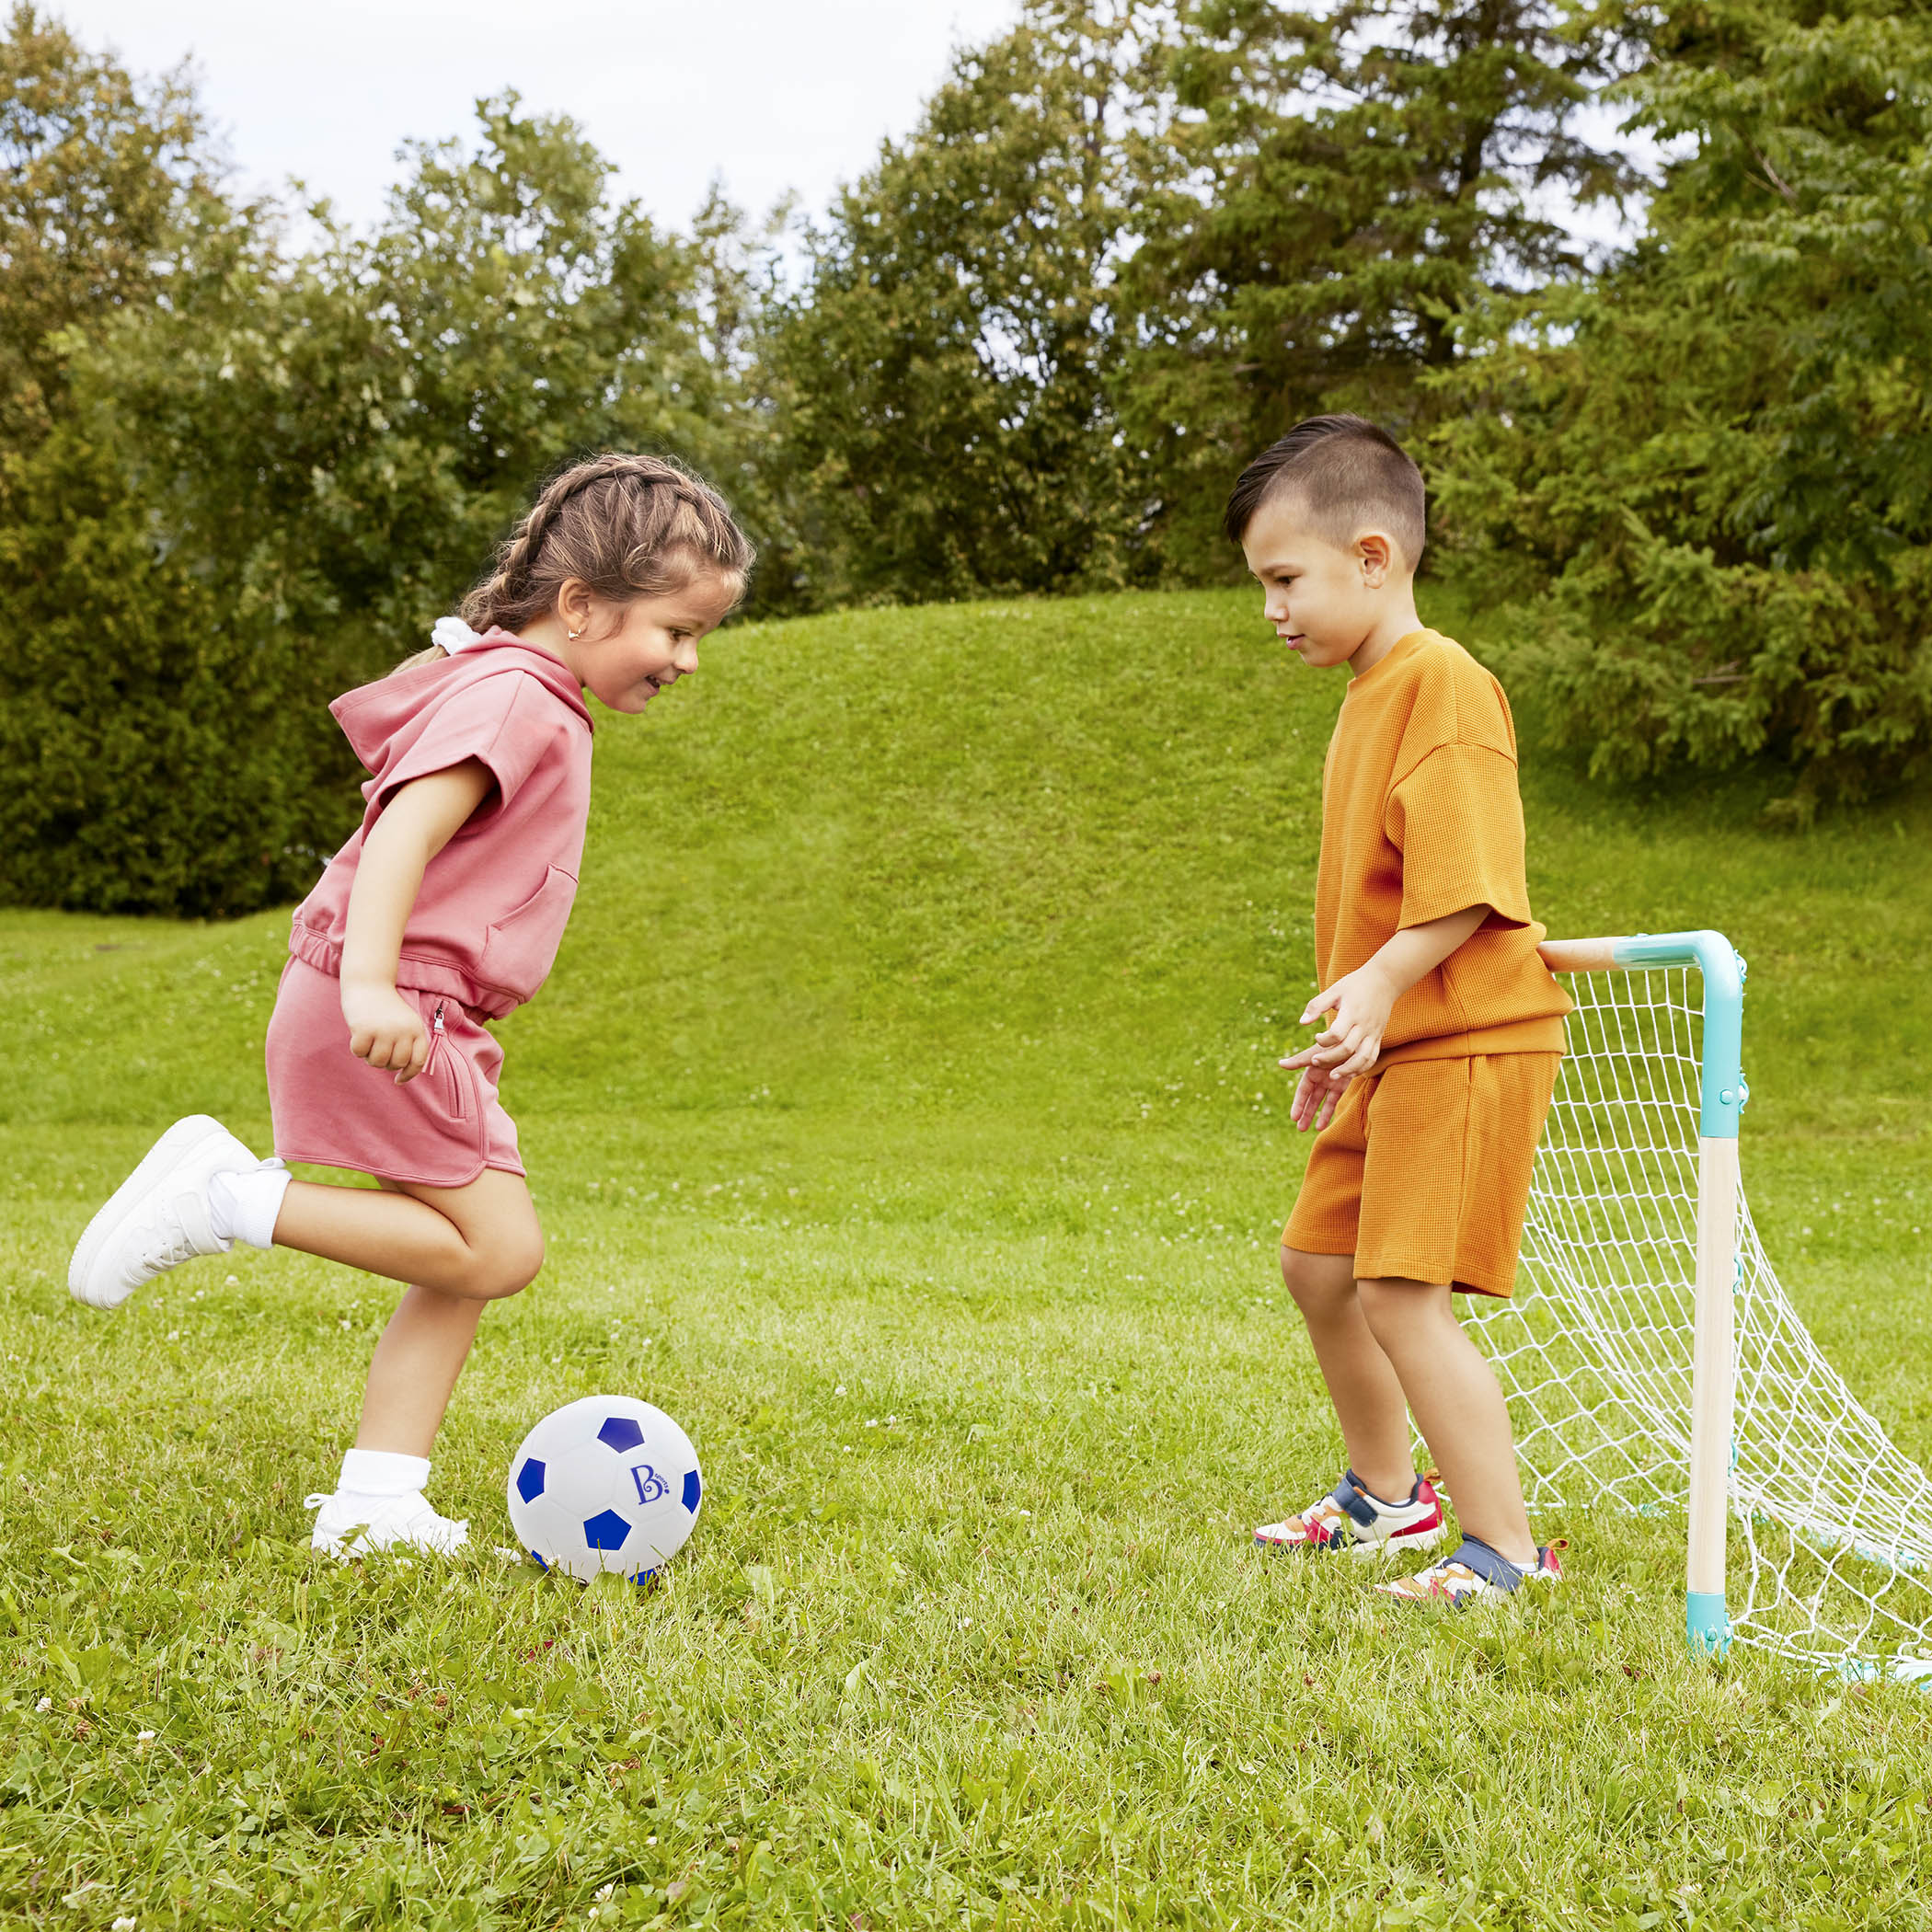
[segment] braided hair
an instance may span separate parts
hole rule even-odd
[[[563,583],[574,577],[601,597],[618,604],[680,588],[698,569],[733,581],[741,595],[755,553],[720,497],[702,480],[670,459],[612,451],[579,463],[555,476],[498,551],[494,570],[466,596],[459,614],[479,633],[496,626],[513,632],[553,609]]]

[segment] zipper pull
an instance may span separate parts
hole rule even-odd
[[[443,1016],[445,1002],[439,1001],[432,1017],[432,1032],[441,1037],[445,1031]]]

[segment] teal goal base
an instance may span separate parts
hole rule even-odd
[[[1731,1633],[1725,1595],[1720,1593],[1686,1593],[1686,1627],[1689,1642],[1694,1650],[1704,1654],[1722,1657],[1730,1648]]]

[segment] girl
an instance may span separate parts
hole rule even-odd
[[[439,1515],[425,1499],[431,1447],[487,1302],[521,1292],[539,1271],[544,1249],[512,1121],[497,1098],[502,1052],[485,1026],[529,999],[549,972],[575,894],[588,811],[592,722],[581,693],[634,714],[697,664],[696,645],[742,597],[753,551],[716,493],[673,464],[617,453],[576,465],[551,482],[500,552],[497,570],[435,629],[432,648],[330,707],[371,776],[362,824],[299,907],[265,1047],[276,1157],[263,1162],[212,1118],[193,1115],[170,1127],[85,1230],[69,1267],[73,1294],[109,1309],[166,1269],[244,1244],[289,1247],[410,1284],[375,1349],[356,1436],[333,1494],[315,1497],[314,1547],[342,1557],[396,1545],[450,1551],[466,1540],[466,1524]],[[288,1159],[371,1174],[379,1190],[293,1181]]]

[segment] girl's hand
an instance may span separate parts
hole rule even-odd
[[[1333,1015],[1330,1024],[1311,1045],[1280,1062],[1285,1069],[1302,1068],[1334,1084],[1337,1096],[1348,1079],[1366,1073],[1374,1065],[1399,988],[1372,960],[1313,997],[1299,1022],[1306,1026],[1326,1013]]]
[[[430,1034],[418,1011],[390,984],[353,983],[342,982],[341,1010],[350,1029],[351,1052],[375,1068],[395,1071],[396,1084],[406,1084],[423,1070],[430,1052]]]

